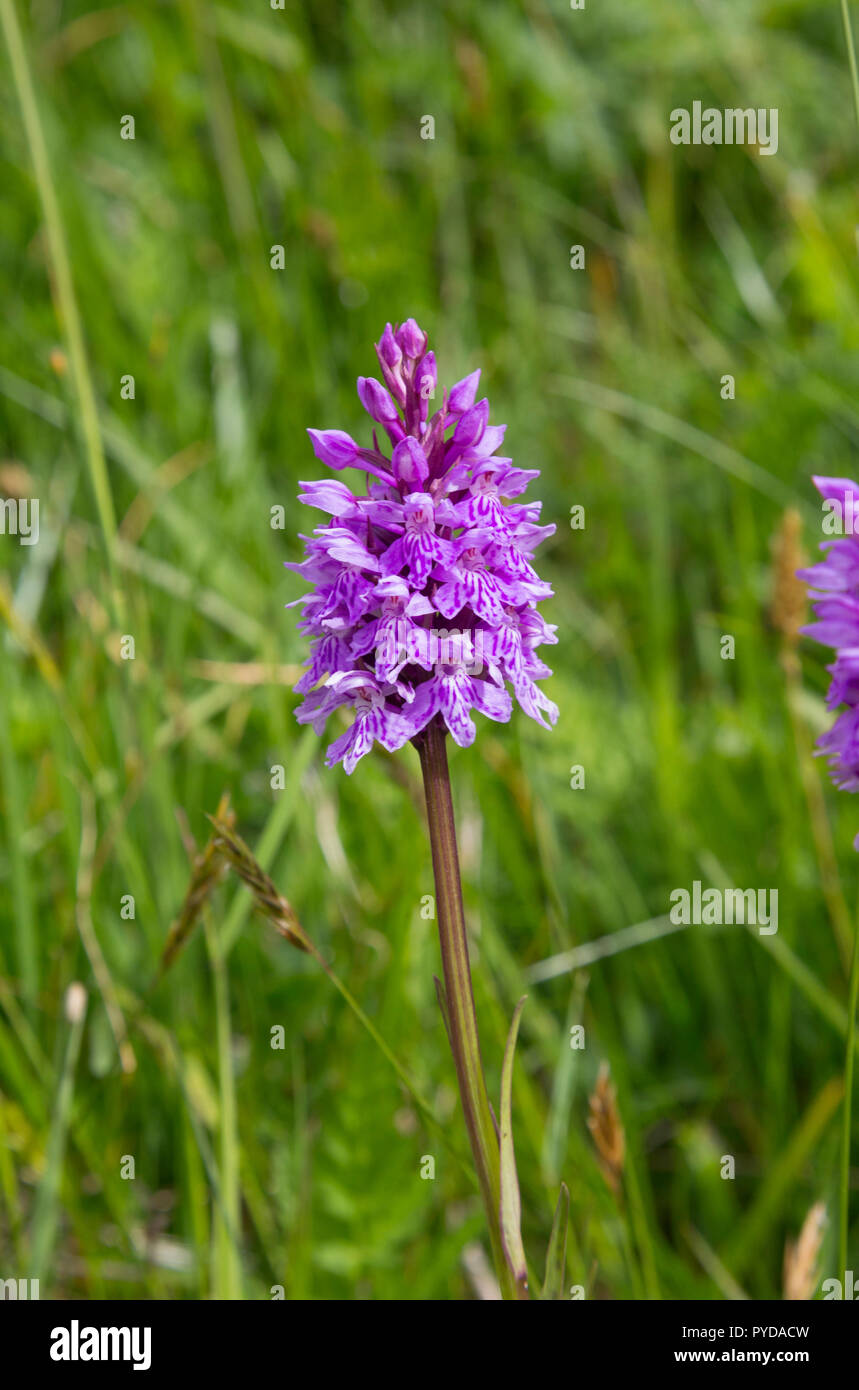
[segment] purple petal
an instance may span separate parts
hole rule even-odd
[[[357,503],[355,496],[347,486],[334,480],[321,480],[313,482],[301,482],[300,486],[305,490],[297,496],[301,502],[340,517],[346,516],[355,511]]]
[[[335,430],[323,430],[307,429],[317,458],[328,466],[338,470],[354,466],[358,451],[358,446],[346,432]]]
[[[448,399],[448,411],[450,415],[460,416],[470,409],[474,403],[481,372],[477,369],[455,384],[451,389]]]
[[[399,327],[395,335],[397,343],[406,357],[412,359],[419,358],[426,351],[427,336],[420,328],[414,318],[410,318]]]
[[[396,445],[393,452],[392,465],[395,480],[402,487],[407,487],[409,492],[420,491],[429,476],[429,467],[425,453],[418,440],[411,436],[407,436]]]

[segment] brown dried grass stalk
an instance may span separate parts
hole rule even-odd
[[[805,1219],[797,1241],[787,1240],[785,1247],[783,1269],[783,1296],[786,1301],[808,1301],[812,1299],[817,1284],[819,1255],[827,1219],[826,1205],[820,1200],[812,1206]]]
[[[601,1170],[609,1186],[616,1195],[620,1193],[625,1157],[625,1133],[618,1108],[615,1088],[610,1080],[608,1063],[602,1062],[595,1087],[589,1099],[589,1117],[587,1123],[595,1144]]]

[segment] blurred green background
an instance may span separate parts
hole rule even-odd
[[[0,1277],[41,1277],[42,1297],[261,1298],[456,1299],[475,1296],[474,1243],[484,1237],[432,975],[439,969],[435,924],[420,915],[432,882],[415,751],[366,758],[351,779],[321,766],[323,743],[294,723],[293,672],[305,651],[287,604],[303,587],[282,565],[315,521],[295,500],[299,479],[321,476],[304,431],[308,425],[369,433],[354,390],[386,320],[419,318],[449,384],[476,366],[516,463],[543,470],[534,492],[559,529],[540,554],[557,595],[544,609],[560,630],[547,689],[562,711],[552,735],[520,716],[451,757],[484,1053],[493,1096],[511,1008],[526,990],[513,1102],[527,1250],[540,1273],[560,1178],[572,1193],[567,1281],[595,1297],[781,1297],[783,1249],[818,1200],[830,1211],[819,1272],[835,1275],[839,1120],[859,804],[833,792],[808,747],[825,724],[826,653],[803,645],[801,675],[771,617],[772,543],[786,507],[800,509],[807,555],[821,538],[809,475],[851,473],[859,432],[856,134],[841,17],[835,0],[603,0],[599,3],[336,3],[106,5],[2,0],[0,424],[2,494],[40,498],[40,543],[0,536]],[[156,989],[156,964],[190,876],[182,814],[199,847],[225,789],[245,837],[437,1113],[443,1132],[428,1130],[385,1057],[319,969],[253,916],[235,879],[218,888],[209,917]],[[665,932],[669,891],[695,881],[779,890],[779,934],[766,938],[740,927]],[[669,113],[693,103],[779,108],[779,152],[669,144]],[[605,1182],[586,1121],[600,1062],[610,1063],[628,1150],[620,1195]],[[66,990],[79,980],[89,992],[85,1023],[70,1021]],[[435,1156],[435,1181],[420,1179],[422,1156]]]

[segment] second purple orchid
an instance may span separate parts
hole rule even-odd
[[[839,788],[853,792],[859,790],[859,537],[853,534],[853,505],[859,509],[859,485],[847,478],[814,477],[814,482],[824,501],[825,527],[839,538],[821,543],[827,555],[823,561],[797,573],[812,589],[815,622],[801,629],[803,633],[836,650],[836,660],[828,669],[832,677],[827,699],[830,711],[845,706],[829,731],[818,740],[818,753],[827,758],[833,781]],[[845,514],[848,519],[847,533],[843,534]]]
[[[439,714],[461,747],[475,740],[474,709],[498,722],[510,719],[513,696],[525,713],[545,727],[556,722],[558,710],[535,682],[552,673],[536,653],[540,645],[557,642],[555,627],[545,622],[536,605],[554,592],[532,567],[532,552],[556,527],[539,525],[541,502],[514,503],[540,471],[519,469],[499,453],[507,427],[490,425],[488,400],[475,401],[480,372],[474,372],[443,393],[438,411],[428,414],[437,385],[436,360],[414,318],[399,326],[387,325],[376,349],[384,384],[373,378],[358,378],[358,395],[373,423],[372,447],[363,447],[342,430],[308,430],[316,457],[331,469],[363,469],[368,483],[362,496],[334,478],[301,484],[300,500],[331,518],[305,538],[305,560],[289,565],[313,586],[297,603],[304,606],[300,629],[312,639],[308,668],[294,689],[304,696],[296,717],[321,733],[328,716],[342,705],[353,711],[353,724],[327,748],[327,765],[342,761],[348,774],[377,741],[391,752],[415,737]]]

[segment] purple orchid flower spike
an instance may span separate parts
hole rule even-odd
[[[818,740],[818,755],[826,757],[833,782],[842,790],[859,791],[859,535],[836,533],[843,527],[845,516],[850,524],[854,515],[859,519],[859,484],[843,478],[814,477],[814,482],[825,503],[825,527],[831,527],[836,538],[822,543],[825,559],[812,567],[797,572],[810,588],[815,621],[800,630],[822,644],[835,649],[835,662],[828,668],[832,677],[827,699],[830,710],[845,706],[829,731]]]
[[[796,571],[809,586],[816,621],[799,631],[835,650],[835,661],[828,668],[832,677],[826,702],[831,711],[843,706],[831,729],[819,738],[816,752],[827,759],[832,780],[841,790],[859,792],[859,533],[859,484],[845,477],[813,477],[813,481],[823,500],[823,531],[835,538],[821,543],[826,558],[812,568]],[[842,1277],[846,1282],[850,1209],[850,1168],[853,1085],[857,1011],[859,1007],[859,926],[854,923],[849,965],[849,994],[844,1077],[845,1098],[843,1107],[840,1168],[838,1262]],[[859,834],[854,838],[854,848],[859,852]]]
[[[556,528],[535,525],[541,505],[515,502],[539,471],[518,469],[498,454],[505,427],[489,425],[489,400],[475,401],[479,370],[455,384],[431,417],[428,408],[437,384],[436,360],[419,325],[412,319],[398,327],[387,324],[376,349],[384,384],[372,378],[358,378],[358,395],[369,416],[388,436],[392,452],[362,447],[341,430],[308,430],[316,457],[336,471],[351,467],[367,474],[367,494],[358,497],[344,483],[330,479],[303,484],[299,499],[329,516],[307,541],[305,562],[292,566],[314,586],[304,598],[303,630],[312,638],[307,670],[295,690],[309,700],[315,684],[326,679],[326,699],[309,703],[316,727],[320,709],[350,708],[360,728],[352,740],[339,737],[328,753],[350,773],[377,740],[386,748],[416,737],[439,714],[456,741],[466,747],[475,738],[474,709],[493,720],[507,721],[513,709],[507,682],[519,707],[544,727],[555,723],[558,709],[533,683],[552,672],[535,656],[535,647],[554,638],[535,610],[537,602],[553,593],[539,578],[530,560],[535,546]],[[440,659],[428,667],[429,635],[440,628],[447,634],[452,623],[460,637],[459,649],[498,654],[478,675],[473,661]],[[411,636],[405,665],[379,653],[390,648],[395,593],[404,625],[427,630],[424,642]],[[396,685],[378,679],[397,671]],[[396,590],[378,581],[399,580]],[[354,674],[367,671],[365,685]]]
[[[475,711],[492,721],[507,722],[516,701],[525,714],[547,729],[557,721],[558,709],[536,683],[551,672],[536,650],[558,640],[536,606],[553,592],[532,565],[533,552],[555,527],[538,525],[541,504],[516,501],[539,472],[516,468],[509,457],[499,457],[506,427],[489,424],[489,400],[475,401],[480,375],[476,370],[442,393],[438,410],[428,413],[437,393],[437,364],[422,328],[410,318],[398,327],[387,324],[376,347],[382,380],[359,377],[358,396],[371,419],[387,436],[391,455],[382,450],[376,428],[366,448],[340,430],[309,430],[315,456],[336,471],[350,467],[366,473],[366,490],[361,496],[334,478],[301,484],[300,500],[327,515],[305,543],[305,559],[289,566],[310,583],[299,628],[312,639],[306,669],[294,690],[303,697],[296,716],[320,734],[333,711],[347,709],[353,721],[327,749],[328,766],[341,762],[348,774],[376,743],[393,753],[411,739],[420,753],[431,846],[444,983],[437,982],[500,1287],[505,1298],[528,1299],[527,1269],[519,1228],[519,1197],[509,1117],[512,1055],[521,1002],[508,1041],[502,1080],[501,1129],[496,1126],[482,1068],[470,968],[446,747],[447,732],[464,748],[476,739]]]

